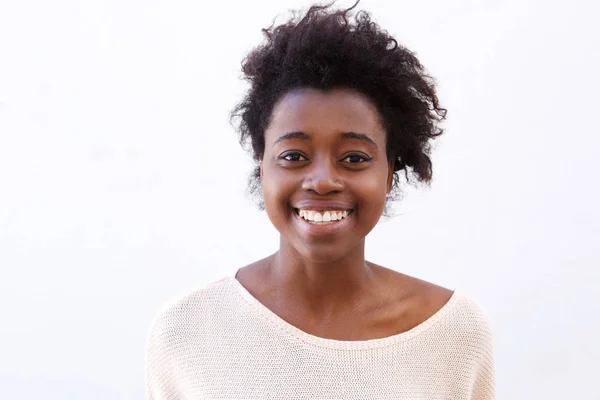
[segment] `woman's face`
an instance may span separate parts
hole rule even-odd
[[[362,243],[365,237],[375,226],[382,214],[387,194],[391,188],[393,169],[386,157],[386,135],[377,110],[367,97],[351,89],[338,89],[327,91],[306,88],[292,91],[281,98],[274,108],[270,123],[265,132],[265,149],[261,164],[261,181],[265,207],[268,216],[285,241],[303,257],[316,262],[330,262],[341,258]]]

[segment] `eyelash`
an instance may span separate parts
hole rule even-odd
[[[350,157],[360,157],[362,161],[353,163],[349,162],[351,164],[358,164],[370,161],[372,160],[372,158],[360,153],[353,153],[344,157],[342,160],[346,159]],[[286,161],[291,162],[295,162],[306,161],[304,160],[289,160],[285,158],[287,157],[297,155],[304,158],[308,158],[299,153],[300,152],[290,152],[283,154],[280,158]]]
[[[350,154],[343,158],[344,159],[352,157],[360,157],[362,161],[355,163],[350,163],[353,164],[358,164],[370,161],[373,158],[367,157],[368,156],[362,154],[358,154],[354,153],[355,154]]]

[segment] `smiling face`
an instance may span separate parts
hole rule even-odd
[[[391,188],[393,169],[386,156],[386,135],[376,108],[368,98],[357,92],[349,89],[335,89],[326,92],[307,88],[292,91],[282,97],[273,110],[270,123],[265,132],[265,149],[261,164],[261,182],[266,212],[276,229],[280,232],[283,244],[292,249],[300,256],[315,262],[330,262],[349,255],[359,245],[364,245],[364,238],[376,225],[385,207],[386,195]]]

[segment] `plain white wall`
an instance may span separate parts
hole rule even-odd
[[[273,0],[219,2],[134,0],[102,1],[3,1],[0,7],[0,397],[7,399],[144,399],[143,365],[146,333],[153,314],[169,298],[205,284],[277,249],[278,234],[244,194],[251,163],[240,147],[227,115],[247,87],[240,79],[240,60],[262,38],[260,29],[269,25],[275,16],[311,3]],[[598,299],[600,224],[598,179],[600,141],[596,118],[599,88],[599,31],[592,3],[509,0],[410,1],[364,0],[360,6],[418,56],[438,82],[440,98],[449,111],[446,132],[434,151],[434,180],[430,189],[410,190],[396,208],[398,216],[377,226],[368,239],[368,256],[374,262],[452,288],[463,288],[479,300],[492,317],[496,336],[498,398],[519,399],[598,398],[597,376],[600,370]]]

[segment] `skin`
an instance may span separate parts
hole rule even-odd
[[[280,235],[280,249],[272,255],[240,269],[236,277],[249,292],[274,313],[295,326],[313,335],[338,340],[364,340],[386,337],[410,330],[437,312],[451,297],[452,291],[378,265],[365,260],[365,238],[380,220],[393,180],[393,166],[386,157],[386,133],[376,106],[366,97],[352,89],[338,88],[327,92],[304,87],[287,93],[275,105],[265,135],[265,150],[261,160],[261,181],[266,213]],[[336,208],[351,209],[351,215],[336,224],[335,228],[311,225],[296,214],[298,208],[320,210]]]

